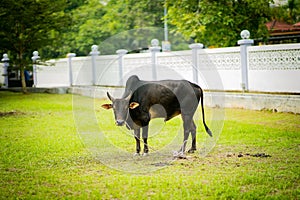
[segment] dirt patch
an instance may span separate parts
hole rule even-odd
[[[156,163],[150,164],[156,166],[157,167],[161,167],[173,165],[171,163],[165,162],[160,162]]]
[[[247,156],[256,157],[261,157],[263,158],[270,157],[272,156],[265,153],[255,153],[257,154],[243,153],[241,152],[237,154],[235,153],[229,153],[225,156],[228,157],[243,157]]]
[[[4,112],[0,112],[0,117],[15,116],[22,115],[26,114],[20,111],[13,110],[13,111]]]

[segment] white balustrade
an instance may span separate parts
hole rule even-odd
[[[127,54],[122,55],[122,72],[120,72],[119,55],[100,55],[95,57],[95,73],[93,76],[91,58],[85,57],[76,57],[72,58],[72,71],[73,85],[81,86],[90,85],[115,86],[124,85],[126,80],[130,75],[135,74],[146,80],[160,79],[186,79],[192,81],[197,81],[204,89],[217,90],[242,90],[241,85],[242,81],[241,70],[241,62],[240,47],[230,47],[228,48],[202,49],[197,50],[198,76],[196,79],[193,73],[193,58],[191,50],[182,51],[160,52],[155,52],[155,57],[151,57],[150,53]],[[300,93],[300,86],[299,82],[300,72],[300,44],[286,44],[282,45],[251,46],[247,47],[248,53],[248,91],[277,92],[293,92]],[[56,66],[38,66],[37,75],[37,87],[45,87],[70,86],[70,79],[67,58],[53,61]],[[153,71],[153,59],[155,59],[155,71]],[[124,80],[121,80],[120,73],[122,74]]]

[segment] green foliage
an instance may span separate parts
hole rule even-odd
[[[299,22],[300,18],[300,0],[289,0],[287,5],[272,8],[272,15],[274,20],[276,20],[286,22],[290,24],[293,24]]]
[[[10,58],[14,65],[21,69],[22,84],[25,93],[26,87],[23,74],[23,70],[32,63],[31,58],[33,50],[39,50],[45,46],[53,44],[52,42],[57,41],[60,29],[67,25],[69,20],[68,15],[63,12],[66,5],[64,0],[5,0],[1,1],[0,14],[1,18],[0,29],[0,47],[1,51],[8,53]],[[43,57],[42,52],[41,55]]]
[[[266,111],[253,111],[237,109],[227,109],[224,128],[219,140],[213,151],[207,157],[201,157],[196,153],[188,156],[187,160],[176,160],[170,165],[158,171],[137,175],[114,170],[102,164],[85,149],[76,130],[72,109],[72,95],[29,94],[25,95],[7,92],[0,92],[0,183],[0,199],[299,199],[300,183],[299,157],[300,129],[299,125],[300,115],[284,113],[274,113]],[[107,111],[99,112],[102,101],[96,100],[97,117],[111,119],[112,113]],[[257,157],[247,156],[246,154],[266,153],[272,157]],[[109,138],[117,145],[124,145],[119,138],[113,136]],[[131,151],[134,147],[134,138],[126,147]],[[155,142],[164,142],[166,135],[159,135],[162,140],[157,139]],[[165,128],[173,132],[173,126],[166,123]],[[118,132],[118,128],[113,125],[109,128]],[[153,138],[148,142],[155,146]],[[210,114],[210,108],[206,112]]]
[[[207,46],[218,47],[235,46],[241,30],[248,29],[251,33],[251,38],[267,38],[268,34],[264,23],[274,19],[294,23],[299,22],[300,10],[300,0],[289,0],[286,6],[271,8],[268,0],[223,0],[219,1],[203,0],[157,0],[153,1],[149,0],[57,0],[53,1],[47,0],[2,0],[0,7],[0,15],[2,23],[0,25],[0,53],[8,52],[11,59],[20,63],[16,64],[25,66],[31,63],[32,50],[39,50],[41,57],[45,59],[50,58],[65,57],[67,53],[73,52],[80,56],[88,55],[93,44],[98,44],[117,34],[134,29],[149,27],[163,28],[164,12],[164,6],[167,5],[168,13],[169,31],[175,36],[179,34],[184,36],[186,41],[195,42],[201,42]],[[113,52],[117,49],[112,45],[107,53]],[[172,44],[178,43],[177,38],[170,38]],[[178,44],[173,50],[182,50]],[[135,44],[138,48],[145,47],[140,44]],[[136,37],[143,37],[142,34]]]
[[[266,37],[267,32],[264,23],[268,20],[270,13],[269,0],[243,0],[238,1],[234,0],[210,1],[209,0],[193,1],[188,1],[182,0],[174,2],[170,0],[168,3],[170,23],[174,24],[182,34],[186,36],[186,38],[192,38],[197,42],[201,42],[208,46],[220,47],[235,46],[238,39],[240,39],[239,33],[244,29],[248,29],[251,33],[251,37],[254,38]]]
[[[141,28],[150,27],[163,28],[163,14],[164,4],[166,3],[168,10],[169,29],[171,33],[184,35],[186,40],[204,43],[207,46],[218,47],[235,46],[240,37],[239,33],[244,29],[248,29],[251,33],[251,38],[259,38],[266,39],[268,36],[268,32],[265,26],[266,22],[274,18],[280,18],[280,16],[288,21],[289,16],[295,20],[299,18],[299,0],[290,0],[288,6],[277,8],[270,8],[268,0],[229,0],[215,1],[203,0],[199,1],[191,0],[181,0],[177,1],[169,0],[158,0],[154,1],[146,0],[137,1],[131,0],[114,0],[106,1],[91,0],[87,1],[79,0],[74,0],[70,2],[67,12],[72,13],[72,26],[67,28],[62,36],[63,40],[54,48],[46,50],[55,57],[61,57],[70,52],[74,52],[79,56],[84,56],[89,54],[92,44],[100,44],[107,39],[122,32]],[[101,51],[105,54],[115,52],[114,43],[107,52]],[[172,44],[177,43],[176,36],[171,40]],[[139,48],[144,47],[139,44]],[[178,45],[174,50],[178,50]]]
[[[283,13],[287,14],[285,21],[292,24],[299,22],[300,18],[300,0],[288,0],[288,4],[285,6],[282,7],[288,11]]]
[[[1,2],[1,21],[6,23],[0,23],[0,47],[2,51],[9,51],[11,55],[9,56],[18,56],[18,61],[30,59],[32,52],[52,43],[56,38],[62,27],[66,26],[69,20],[68,16],[64,12],[65,4],[63,0],[54,0],[56,1],[42,0],[5,0]]]
[[[62,46],[55,51],[60,53],[60,55],[65,55],[70,52],[74,52],[79,56],[87,56],[91,50],[91,46],[94,44],[100,44],[108,38],[116,34],[136,28],[150,27],[162,27],[163,25],[162,21],[163,13],[163,0],[155,1],[143,0],[138,2],[131,0],[117,0],[119,1],[112,0],[107,2],[107,4],[103,4],[98,0],[90,0],[83,5],[71,11],[73,17],[71,29],[67,29],[63,35],[64,41]]]

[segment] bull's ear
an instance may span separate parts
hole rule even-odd
[[[100,106],[103,108],[106,109],[111,109],[113,107],[112,104],[104,104]]]
[[[139,103],[135,102],[131,102],[129,106],[130,109],[134,109],[139,106]]]

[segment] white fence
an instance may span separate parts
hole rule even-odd
[[[249,80],[250,90],[260,91],[275,92],[300,92],[300,44],[289,44],[284,45],[254,46],[248,48],[249,54]]]
[[[196,64],[191,50],[184,51],[164,52],[156,52],[154,62],[151,53],[127,54],[122,57],[115,55],[100,55],[96,57],[95,68],[96,78],[95,85],[108,86],[116,86],[123,85],[129,75],[134,74],[139,75],[141,79],[149,80],[153,80],[153,69],[157,75],[157,79],[185,79],[196,82],[205,89],[214,90],[220,90],[239,91],[243,90],[241,83],[242,83],[241,60],[240,47],[231,47],[229,48],[203,49],[197,50]],[[282,45],[252,46],[248,47],[248,91],[271,92],[300,93],[300,44],[286,44]],[[51,87],[70,86],[70,79],[73,80],[72,85],[82,86],[85,85],[93,85],[93,69],[91,56],[86,57],[76,57],[72,58],[72,79],[69,76],[69,67],[68,58],[56,60],[50,62],[55,62],[55,66],[38,66],[37,77],[37,87]],[[120,66],[119,59],[123,59],[122,66]],[[194,72],[198,73],[195,79]],[[120,79],[120,73],[122,73],[122,79]]]

